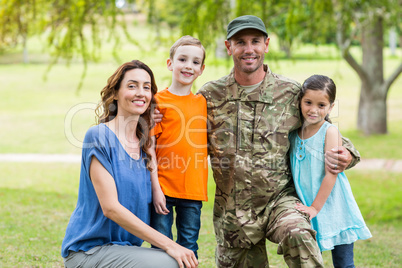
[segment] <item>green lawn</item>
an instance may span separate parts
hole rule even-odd
[[[0,56],[0,92],[2,97],[0,101],[0,121],[3,129],[8,131],[0,131],[0,143],[1,153],[73,153],[80,154],[80,144],[87,129],[95,122],[93,108],[99,100],[99,93],[106,83],[107,79],[122,62],[138,58],[148,64],[154,71],[159,90],[169,86],[171,74],[166,68],[169,46],[157,46],[150,35],[151,29],[136,27],[136,37],[147,39],[147,45],[141,44],[145,48],[141,50],[134,46],[123,42],[117,53],[122,60],[118,63],[112,59],[111,44],[105,40],[99,63],[90,62],[81,90],[76,92],[83,69],[79,59],[73,60],[69,66],[57,64],[47,74],[47,80],[42,80],[48,67],[48,57],[39,47],[46,39],[33,39],[29,42],[31,63],[26,65],[18,63],[18,58],[23,59],[19,47],[11,53]],[[270,51],[266,56],[266,60],[273,72],[292,78],[301,83],[312,74],[324,74],[333,78],[337,86],[337,100],[331,115],[333,122],[338,125],[341,132],[354,137],[361,138],[357,132],[351,133],[355,128],[357,119],[357,108],[360,90],[360,84],[357,74],[341,59],[333,46],[324,46],[318,47],[306,46],[296,49],[294,53],[297,61],[279,58],[277,39],[273,36],[270,43]],[[366,152],[368,157],[379,157],[398,158],[398,152],[389,153],[395,151],[396,137],[401,131],[402,111],[402,74],[394,83],[389,92],[387,103],[388,107],[389,139],[393,139],[390,149]],[[212,51],[207,51],[206,67],[203,75],[195,81],[194,91],[208,81],[216,79],[229,73],[233,62],[229,59],[214,59]],[[400,62],[400,58],[390,57],[385,49],[384,75],[389,75]],[[382,136],[375,140],[362,138],[372,147],[384,144]]]
[[[2,97],[0,101],[0,121],[3,129],[8,131],[0,131],[0,147],[2,153],[71,153],[80,154],[80,145],[86,131],[95,121],[93,110],[99,100],[99,92],[105,84],[107,79],[118,65],[111,63],[90,64],[86,79],[80,92],[76,92],[77,81],[82,70],[80,65],[73,65],[69,68],[62,65],[57,65],[50,71],[48,80],[43,82],[42,77],[46,69],[46,64],[32,65],[0,65],[0,77],[2,84],[0,91]],[[351,138],[353,142],[361,143],[370,150],[365,151],[364,157],[371,158],[397,158],[401,155],[397,150],[399,142],[398,136],[401,131],[402,113],[402,93],[397,87],[401,88],[400,78],[391,90],[388,102],[389,112],[389,135],[366,138],[353,130],[356,122],[356,108],[358,96],[358,81],[350,76],[350,70],[341,69],[345,76],[339,82],[338,100],[332,114],[333,120],[343,134]],[[285,61],[278,64],[283,68],[277,68],[283,72],[286,68],[286,75],[300,80],[318,69],[321,65],[336,69],[339,64],[335,61],[324,62],[320,61],[305,61],[294,63]],[[200,78],[196,86],[200,87],[206,81],[224,75],[228,70],[224,67],[211,66]],[[165,73],[170,74],[160,66],[156,70],[159,88],[168,85],[168,80],[163,79]],[[307,66],[316,66],[311,70],[305,70]],[[343,84],[346,90],[342,90]]]
[[[79,164],[19,163],[0,163],[0,170],[2,170],[2,179],[0,183],[0,267],[62,267],[62,259],[60,255],[61,244],[70,215],[75,206],[77,196],[79,176]],[[373,235],[372,239],[356,242],[355,249],[355,260],[358,267],[400,267],[402,260],[398,250],[402,247],[402,241],[398,237],[402,230],[401,223],[402,217],[401,213],[402,195],[400,184],[401,175],[382,172],[363,172],[349,171],[348,175],[357,201],[369,227]],[[212,214],[214,187],[213,179],[210,179],[209,188],[210,201],[204,204],[202,215],[202,225],[199,242],[200,267],[209,268],[214,266],[214,257],[215,241],[212,222]],[[271,267],[285,267],[282,257],[276,254],[276,244],[267,243]],[[330,267],[331,260],[330,253],[324,252],[325,267]]]
[[[402,121],[394,121],[389,124],[389,134],[385,135],[374,135],[367,137],[363,134],[356,130],[351,129],[342,132],[342,134],[350,139],[359,151],[363,159],[381,158],[390,159],[402,159],[401,144]]]
[[[0,124],[0,153],[37,153],[80,154],[81,142],[87,129],[95,123],[93,108],[99,100],[99,93],[108,78],[122,62],[140,58],[151,67],[155,74],[160,90],[169,85],[170,73],[166,68],[169,47],[155,46],[152,38],[148,38],[149,29],[136,30],[136,35],[147,41],[145,50],[139,50],[132,45],[124,43],[118,52],[121,62],[117,63],[112,60],[110,45],[106,41],[100,63],[89,63],[86,77],[81,90],[77,93],[77,86],[83,70],[79,60],[74,60],[69,67],[62,64],[55,65],[48,74],[47,82],[42,79],[46,71],[48,58],[38,46],[43,40],[34,40],[29,43],[31,64],[24,65],[17,62],[22,58],[19,48],[5,55],[0,55]],[[63,267],[60,248],[66,226],[77,199],[79,164],[31,163],[0,163],[1,176],[0,183],[0,267]],[[388,97],[388,113],[389,135],[365,137],[355,130],[360,83],[357,76],[332,47],[303,47],[294,52],[298,61],[281,59],[276,40],[272,36],[270,52],[265,59],[273,71],[301,82],[312,74],[319,73],[332,77],[337,84],[338,92],[337,102],[332,114],[333,121],[337,124],[343,135],[349,137],[361,153],[363,158],[384,158],[401,159],[400,142],[402,136],[402,76],[393,84]],[[356,199],[373,235],[372,239],[355,243],[355,258],[357,267],[401,267],[402,262],[399,252],[402,246],[399,236],[402,230],[401,223],[401,174],[394,174],[383,171],[367,172],[351,170],[348,174]],[[214,267],[214,255],[215,241],[212,223],[214,184],[210,178],[209,192],[210,201],[204,204],[200,240],[200,267]],[[230,60],[214,60],[208,51],[205,71],[195,84],[195,90],[209,80],[216,79],[228,73],[232,64]],[[276,245],[269,243],[268,248],[271,267],[285,267],[282,257],[276,255]],[[401,59],[389,57],[386,53],[385,72],[388,76]],[[326,267],[331,267],[331,258],[329,252],[324,252]]]

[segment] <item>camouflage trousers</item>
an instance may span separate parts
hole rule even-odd
[[[250,248],[229,248],[219,245],[217,246],[215,255],[217,267],[256,268],[262,268],[269,267],[268,257],[266,250],[266,239],[278,245],[277,253],[282,255],[288,267],[303,267],[307,268],[318,267],[323,267],[323,262],[321,254],[315,238],[316,232],[311,227],[308,215],[295,209],[296,202],[301,202],[295,197],[291,196],[287,196],[275,204],[275,206],[264,213],[267,217],[266,238],[261,240]]]

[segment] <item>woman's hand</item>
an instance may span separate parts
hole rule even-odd
[[[166,250],[167,255],[168,254],[175,259],[178,263],[180,268],[194,268],[198,267],[198,261],[196,257],[195,256],[194,252],[177,244],[175,244],[173,248],[170,248]]]
[[[314,207],[310,206],[311,207],[306,206],[301,203],[297,203],[295,207],[296,209],[305,213],[309,214],[310,218],[309,218],[310,220],[315,217],[318,213],[318,212]]]

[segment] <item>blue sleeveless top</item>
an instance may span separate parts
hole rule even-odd
[[[75,209],[71,216],[62,245],[61,257],[67,257],[70,251],[87,251],[96,246],[100,246],[108,244],[131,245],[141,246],[142,240],[128,232],[117,224],[104,216],[94,188],[89,175],[89,170],[92,156],[96,157],[115,180],[119,202],[126,208],[147,224],[149,225],[150,221],[150,207],[152,199],[151,190],[150,172],[146,167],[145,155],[143,152],[139,160],[133,159],[123,148],[114,132],[109,129],[105,124],[101,124],[92,127],[88,130],[84,139],[82,153],[80,180],[77,204]]]
[[[335,245],[349,244],[358,240],[362,240],[370,238],[371,234],[365,223],[352,193],[351,187],[345,174],[342,172],[337,177],[336,182],[332,191],[323,207],[316,217],[311,220],[312,227],[317,233],[317,241],[321,251],[329,250],[333,249]],[[325,176],[325,158],[324,153],[326,132],[329,127],[333,125],[325,121],[317,133],[307,139],[302,140],[298,135],[297,130],[291,133],[289,137],[291,145],[290,152],[291,169],[297,194],[304,205],[311,206],[319,190],[322,181]]]

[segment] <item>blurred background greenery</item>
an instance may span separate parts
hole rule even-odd
[[[402,54],[400,46],[401,26],[399,1],[252,1],[202,1],[192,0],[152,1],[97,1],[70,0],[66,1],[32,1],[0,0],[0,103],[0,153],[68,154],[79,155],[81,142],[87,129],[95,123],[93,108],[100,99],[99,93],[108,78],[121,63],[134,59],[141,59],[154,71],[159,89],[169,86],[171,74],[165,66],[171,44],[183,34],[191,34],[199,38],[207,48],[206,68],[202,76],[196,80],[193,90],[197,90],[206,82],[230,73],[232,62],[226,55],[223,45],[226,24],[237,15],[252,14],[259,16],[265,21],[271,38],[270,49],[265,61],[274,72],[301,82],[312,74],[324,74],[333,78],[338,88],[336,107],[330,115],[344,136],[349,137],[361,153],[363,159],[372,158],[401,159],[402,117],[402,81],[399,76]],[[60,248],[66,226],[77,199],[79,163],[4,162],[0,163],[0,267],[63,267]],[[347,172],[356,199],[373,235],[372,239],[357,242],[355,248],[356,267],[401,267],[402,261],[399,252],[402,245],[398,236],[401,231],[401,173],[392,173],[386,170],[368,171],[357,169]],[[204,204],[200,242],[200,267],[214,267],[214,254],[215,242],[212,224],[212,210],[215,185],[210,172],[209,201]],[[368,124],[364,126],[358,124],[362,119],[358,115],[365,76],[357,70],[366,73],[371,84],[377,85],[372,90],[386,106],[385,112],[375,112],[384,115],[378,129]],[[377,26],[381,19],[381,62],[378,55],[372,57],[377,62],[376,72],[384,74],[380,84],[377,76],[371,73],[371,63],[363,54],[363,28],[372,23]],[[271,267],[285,267],[281,256],[276,255],[276,245],[268,244]],[[331,256],[324,251],[325,267],[331,267]],[[360,67],[350,65],[350,55]],[[396,76],[387,90],[385,82]],[[395,49],[390,37],[396,32]],[[344,37],[336,38],[342,33],[344,27]]]

